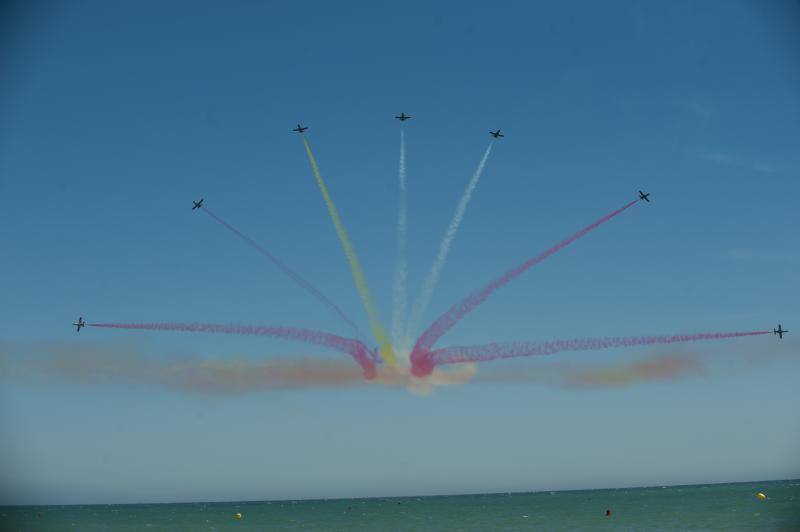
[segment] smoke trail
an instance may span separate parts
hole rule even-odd
[[[305,147],[315,178],[324,200],[350,266],[353,278],[369,320],[372,332],[379,346],[380,353],[386,362],[394,365],[395,361],[392,346],[381,323],[368,286],[355,252],[325,183],[322,178],[307,139],[303,137]]]
[[[647,382],[676,380],[680,378],[706,374],[707,370],[697,357],[678,355],[661,355],[631,362],[571,365],[563,363],[555,363],[527,369],[519,368],[496,368],[487,372],[482,372],[479,381],[493,383],[535,383],[569,389],[580,388],[617,388]]]
[[[438,387],[466,384],[476,377],[477,365],[471,363],[453,364],[435,368],[432,374],[424,379],[413,378],[400,364],[394,366],[380,365],[373,380],[365,380],[360,369],[347,360],[314,357],[302,351],[287,358],[259,358],[235,356],[216,359],[194,355],[167,353],[147,354],[130,341],[122,345],[74,342],[59,343],[10,344],[0,340],[0,381],[51,387],[53,379],[85,386],[136,385],[196,394],[238,394],[279,390],[349,388],[368,385],[407,389],[411,393],[426,395]],[[532,361],[521,367],[513,365],[484,365],[477,377],[478,382],[503,384],[530,383],[569,389],[616,388],[641,383],[676,380],[687,377],[746,373],[750,375],[772,363],[799,362],[798,342],[768,342],[755,349],[748,343],[718,343],[705,345],[701,354],[676,347],[695,344],[674,344],[649,355],[636,354],[634,359],[592,363],[583,358],[577,364],[574,357]]]
[[[400,153],[398,177],[399,193],[399,199],[397,229],[396,261],[393,280],[393,305],[392,328],[392,341],[396,345],[402,342],[404,333],[407,292],[407,258],[406,254],[407,240],[407,204],[404,131],[401,125],[400,136]]]
[[[661,356],[624,365],[604,368],[587,368],[566,373],[562,377],[562,386],[573,388],[602,388],[627,386],[640,382],[665,381],[673,380],[690,375],[698,375],[703,373],[703,366],[696,360],[690,357],[672,356]]]
[[[0,345],[0,362],[5,363],[6,371],[0,371],[0,378],[12,378],[15,382],[37,380],[42,377],[52,377],[83,386],[126,384],[155,387],[197,394],[237,394],[261,391],[312,388],[330,388],[353,387],[366,384],[361,372],[348,361],[303,356],[299,358],[261,360],[243,357],[227,357],[221,360],[170,354],[148,355],[130,346],[104,346],[68,343],[13,347]]]
[[[432,324],[418,339],[410,356],[412,364],[412,373],[419,376],[424,376],[430,372],[432,364],[430,357],[430,349],[443,335],[463,318],[492,295],[492,293],[529,269],[590,232],[636,204],[638,199],[628,203],[624,206],[604,216],[562,241],[518,266],[492,281],[485,287],[453,305]]]
[[[331,300],[289,267],[268,251],[252,239],[222,219],[205,206],[201,208],[206,214],[228,230],[240,238],[272,263],[299,286],[335,313],[352,329],[356,336],[361,336],[358,328],[352,320]]]
[[[410,338],[417,332],[432,297],[448,255],[451,246],[460,226],[468,204],[482,174],[486,163],[494,144],[493,140],[488,146],[478,166],[463,193],[448,227],[442,240],[437,254],[429,272],[424,280],[423,287],[413,306],[409,326],[406,332],[406,343],[410,343]]]
[[[773,331],[765,331],[706,333],[670,335],[596,338],[565,340],[557,340],[539,343],[529,342],[496,343],[474,346],[449,347],[430,352],[430,358],[434,366],[438,365],[465,362],[478,362],[509,358],[549,355],[567,351],[591,351],[607,349],[713,340],[764,335]]]
[[[375,364],[369,349],[360,341],[328,333],[301,328],[285,327],[242,325],[232,325],[201,323],[136,323],[132,324],[116,323],[86,323],[88,327],[183,332],[199,332],[223,334],[265,336],[297,341],[328,347],[350,355],[358,362],[362,369],[365,378],[372,379],[375,375]]]
[[[374,379],[365,380],[361,371],[349,361],[309,356],[303,352],[288,358],[272,358],[264,359],[236,356],[214,359],[192,355],[167,353],[147,354],[133,345],[106,345],[74,343],[42,343],[31,345],[9,345],[0,341],[0,383],[4,379],[18,384],[26,382],[51,386],[50,378],[82,386],[112,386],[120,384],[154,387],[196,394],[239,394],[275,390],[349,388],[368,385],[405,389],[414,394],[427,395],[438,387],[466,384],[474,377],[476,370],[474,364],[460,364],[444,370],[438,369],[426,379],[416,379],[398,365],[390,366],[386,363],[378,368]]]

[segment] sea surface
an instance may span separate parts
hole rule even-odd
[[[450,531],[535,530],[800,530],[800,480],[745,483],[621,489],[450,496],[353,499],[211,503],[0,507],[0,530],[49,531],[75,530],[86,531],[124,530],[170,531],[257,530],[446,530]],[[760,491],[767,495],[766,501],[755,497]]]

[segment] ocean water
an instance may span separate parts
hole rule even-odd
[[[0,507],[0,530],[47,531],[163,530],[167,531],[254,530],[453,530],[485,531],[496,530],[611,530],[800,530],[800,480],[726,484],[574,491],[423,497],[212,503],[61,506]],[[759,491],[769,497],[762,501],[755,498]],[[235,518],[237,511],[243,515],[241,521]],[[604,514],[608,508],[612,512],[609,518]]]

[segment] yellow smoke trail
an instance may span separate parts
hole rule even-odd
[[[322,178],[312,152],[309,142],[303,137],[305,147],[315,178],[324,200],[350,266],[353,278],[369,320],[372,333],[378,344],[381,356],[388,364],[395,364],[395,359],[392,346],[383,326],[380,322],[371,294],[359,262],[348,235],[342,223],[335,205]]]
[[[228,355],[218,358],[210,358],[196,354],[148,353],[135,345],[68,343],[5,344],[0,339],[0,387],[7,382],[16,384],[52,386],[53,380],[81,386],[144,386],[201,395],[231,395],[282,390],[317,389],[338,389],[374,386],[405,390],[416,395],[427,395],[442,387],[466,384],[476,375],[475,364],[457,364],[446,369],[437,368],[425,379],[414,378],[401,363],[393,365],[383,364],[378,367],[376,378],[365,380],[361,369],[350,361],[339,358],[314,357],[300,352],[280,358]]]

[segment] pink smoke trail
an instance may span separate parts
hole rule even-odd
[[[492,281],[481,290],[470,295],[452,306],[433,323],[418,339],[411,353],[412,373],[418,376],[428,375],[432,369],[432,362],[429,358],[431,354],[431,348],[443,335],[463,318],[491,296],[493,292],[500,288],[529,269],[623,212],[640,201],[637,199],[595,221],[569,237]]]
[[[529,342],[494,343],[474,346],[450,347],[439,349],[429,353],[433,365],[437,365],[467,362],[477,362],[508,358],[549,355],[567,351],[589,351],[651,345],[659,345],[675,343],[714,340],[770,334],[773,331],[729,332],[647,336],[612,337],[563,340],[555,340],[541,343]]]
[[[332,334],[308,329],[290,327],[274,326],[232,325],[201,323],[135,323],[131,324],[117,323],[86,323],[88,327],[183,332],[198,332],[222,334],[266,336],[303,342],[327,347],[350,355],[359,363],[366,379],[373,379],[375,375],[375,367],[374,354],[361,341]]]
[[[298,285],[335,313],[360,337],[360,332],[354,322],[331,300],[276,257],[252,239],[222,219],[203,205],[202,210],[218,223],[243,240],[271,262]]]

